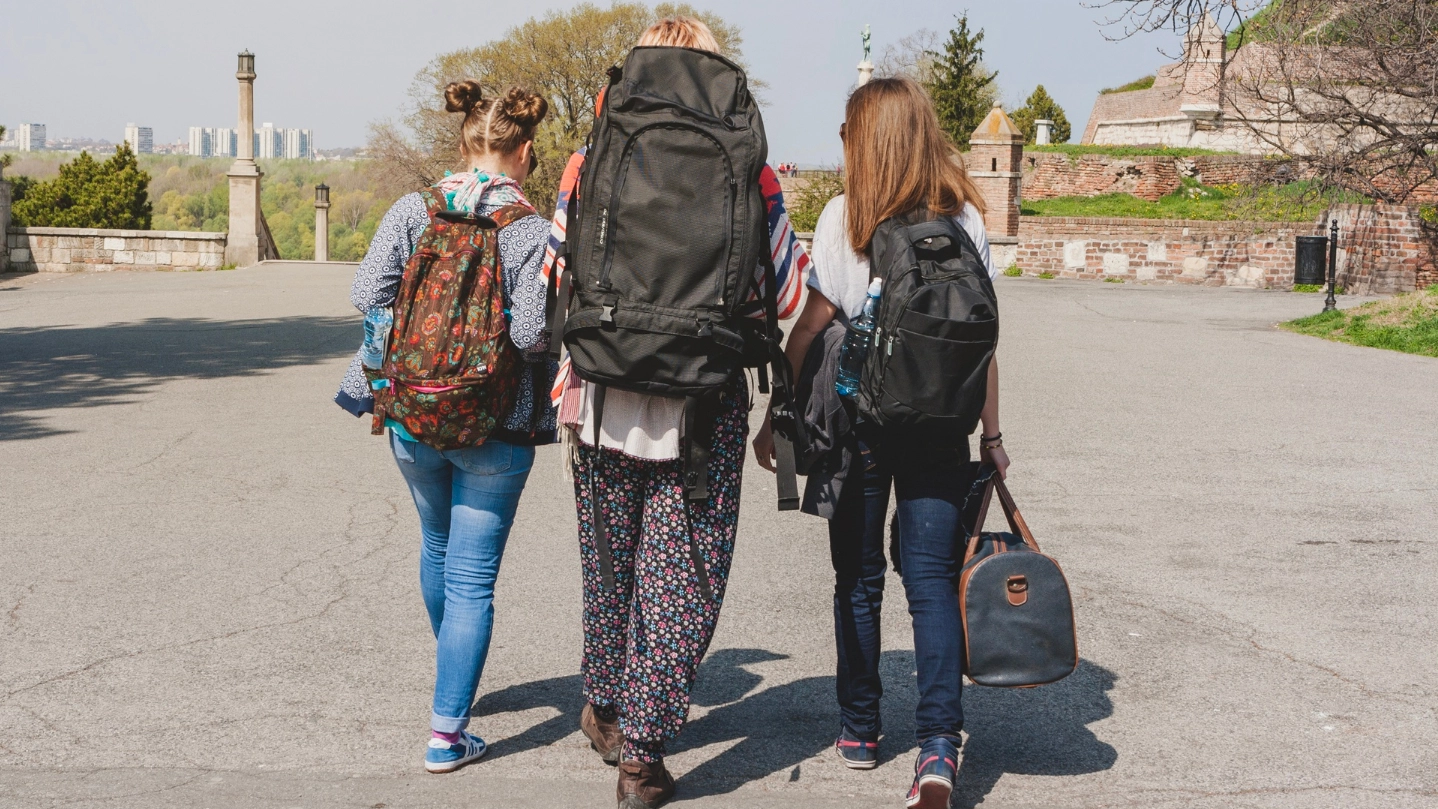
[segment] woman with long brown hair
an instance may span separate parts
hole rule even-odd
[[[884,545],[885,521],[891,486],[897,497],[901,573],[912,617],[919,696],[915,725],[920,751],[906,806],[927,809],[947,807],[958,769],[961,726],[962,627],[956,589],[961,563],[961,512],[973,479],[967,440],[946,446],[929,436],[900,434],[860,420],[849,438],[854,461],[829,522],[831,556],[836,575],[834,606],[840,731],[835,749],[847,767],[869,770],[878,764],[880,681],[880,617],[886,568]],[[880,224],[888,219],[918,212],[953,218],[969,236],[992,280],[994,270],[983,223],[984,203],[939,124],[933,105],[921,87],[909,79],[875,79],[856,90],[848,101],[844,126],[845,192],[828,203],[815,228],[808,299],[785,349],[797,375],[816,337],[837,318],[844,324],[861,314],[870,282],[869,247]],[[1009,464],[999,431],[998,372],[996,360],[989,367],[980,446],[981,458],[1004,472]],[[772,469],[772,436],[768,423],[753,443],[761,464]]]

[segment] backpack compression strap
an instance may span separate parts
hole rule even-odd
[[[778,507],[780,511],[797,510],[799,506],[794,440],[802,426],[795,408],[792,370],[780,344],[777,299],[777,274],[771,257],[766,249],[763,253],[764,275],[765,340],[769,345],[773,375],[770,411],[776,461],[776,484],[778,492]]]

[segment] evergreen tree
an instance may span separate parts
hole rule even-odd
[[[1026,143],[1035,143],[1037,132],[1034,121],[1044,119],[1053,120],[1052,143],[1067,143],[1072,135],[1071,126],[1063,110],[1054,99],[1050,96],[1042,85],[1038,85],[1026,101],[1024,106],[1012,114],[1011,119],[1025,135]]]
[[[64,227],[147,230],[151,227],[152,208],[147,192],[150,176],[139,168],[138,161],[127,142],[117,147],[115,155],[101,164],[86,152],[61,167],[55,179],[34,184],[27,189],[24,198],[14,205],[13,214],[17,224],[39,227]]]
[[[956,18],[956,25],[950,32],[942,52],[929,52],[934,61],[932,77],[926,87],[935,104],[941,125],[957,145],[965,145],[987,115],[997,95],[997,88],[994,83],[998,74],[987,69],[982,62],[984,32],[981,28],[971,34],[966,13]]]

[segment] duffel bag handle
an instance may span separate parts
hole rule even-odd
[[[972,533],[969,537],[963,561],[964,566],[976,555],[982,538],[982,530],[993,495],[997,491],[1002,509],[1011,528],[1032,550],[1037,552],[1041,549],[1022,516],[1010,492],[996,470],[992,470],[984,484],[984,492]]]

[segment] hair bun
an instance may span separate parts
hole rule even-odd
[[[483,100],[481,84],[472,80],[466,80],[461,82],[453,82],[447,85],[444,92],[446,110],[450,112],[462,112],[467,114]]]
[[[502,103],[502,109],[506,117],[525,127],[533,127],[543,120],[548,110],[548,102],[544,97],[530,92],[520,87],[512,87]]]

